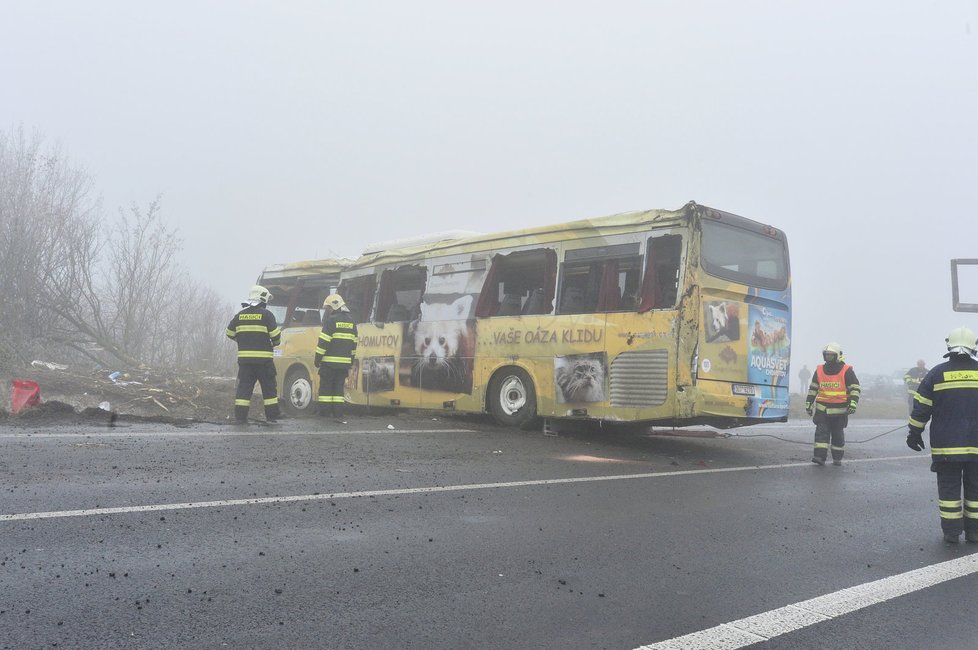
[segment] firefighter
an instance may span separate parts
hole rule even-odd
[[[910,412],[912,412],[914,407],[915,401],[914,397],[920,383],[928,371],[924,360],[918,360],[916,366],[908,370],[904,376],[904,381],[908,395],[908,403]]]
[[[280,416],[276,384],[276,372],[273,360],[273,348],[280,343],[281,333],[274,316],[265,306],[273,296],[264,286],[256,285],[250,288],[248,301],[241,303],[242,309],[233,317],[226,330],[226,335],[237,343],[238,377],[234,414],[237,423],[246,423],[255,381],[261,385],[266,422],[276,422]]]
[[[975,358],[978,341],[974,332],[966,327],[958,327],[945,338],[948,352],[944,356],[947,360],[928,372],[916,391],[914,407],[908,422],[909,433],[906,440],[908,447],[920,452],[924,447],[922,434],[926,424],[930,420],[931,470],[937,474],[939,510],[944,541],[953,544],[957,543],[963,530],[967,542],[978,543],[978,362]],[[962,503],[962,483],[964,499]]]
[[[319,370],[320,381],[318,399],[320,416],[333,416],[336,421],[343,423],[344,386],[357,346],[357,330],[349,309],[340,294],[332,294],[323,301],[325,317],[315,354],[314,364]]]
[[[855,413],[860,396],[861,389],[853,368],[845,362],[841,346],[833,341],[824,347],[822,353],[824,363],[817,366],[811,381],[806,399],[806,412],[812,416],[815,426],[813,463],[824,466],[830,448],[834,465],[841,465],[845,447],[844,430],[848,423],[848,415]]]

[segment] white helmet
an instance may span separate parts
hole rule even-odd
[[[331,294],[324,299],[323,305],[323,309],[330,309],[336,311],[340,310],[346,306],[343,298],[338,294]]]
[[[975,356],[978,345],[978,341],[974,331],[966,327],[961,326],[951,331],[945,340],[947,345],[948,355],[953,354],[966,354],[971,356]]]
[[[829,361],[826,355],[835,355],[836,360],[840,361],[844,360],[843,352],[840,344],[835,342],[831,342],[826,344],[822,351],[824,360]]]
[[[274,296],[264,287],[260,285],[253,285],[249,291],[248,298],[248,302],[253,305],[257,305],[259,303],[267,304]]]

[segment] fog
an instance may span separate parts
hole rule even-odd
[[[238,301],[267,264],[310,258],[357,255],[366,243],[452,229],[492,231],[649,208],[677,208],[691,200],[777,226],[789,236],[794,286],[792,390],[802,363],[813,369],[826,342],[838,340],[858,373],[883,373],[940,360],[947,331],[964,323],[978,330],[978,315],[951,311],[950,258],[978,257],[974,208],[978,201],[978,40],[978,4],[963,1],[808,3],[735,2],[386,2],[57,2],[6,0],[0,5],[0,129],[23,125],[63,144],[72,159],[94,176],[106,211],[162,196],[162,213],[184,238],[183,263],[230,301]],[[961,287],[966,297],[978,303],[978,288]]]

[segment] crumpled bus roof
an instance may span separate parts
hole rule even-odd
[[[316,276],[333,273],[338,274],[356,261],[352,258],[328,258],[317,260],[310,260],[290,263],[274,264],[267,267],[261,272],[261,279],[269,280],[310,276]]]
[[[354,269],[381,264],[395,264],[405,261],[414,260],[434,252],[444,255],[526,245],[542,244],[576,238],[608,236],[635,230],[636,226],[677,222],[685,216],[689,207],[697,207],[695,203],[691,202],[678,210],[656,210],[636,211],[549,225],[461,238],[448,238],[419,245],[381,251],[365,254],[358,258],[348,269]]]

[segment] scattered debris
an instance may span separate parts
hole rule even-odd
[[[39,368],[45,368],[49,370],[56,371],[60,371],[67,370],[68,366],[60,364],[38,360],[33,360],[31,363],[32,367]]]
[[[57,413],[67,421],[75,419],[75,415],[91,408],[103,422],[113,413],[123,417],[148,418],[154,421],[187,423],[195,421],[217,423],[224,423],[233,409],[236,378],[142,368],[131,370],[96,370],[88,371],[60,369],[60,365],[38,360],[29,367],[16,371],[16,381],[29,381],[38,387],[38,392],[43,392],[43,405],[49,401],[60,402],[69,409],[47,411],[31,422],[57,423]],[[15,395],[13,377],[0,377],[0,404],[12,404]],[[6,423],[14,423],[27,413],[12,408],[9,419],[0,418]],[[259,413],[262,402],[258,394],[252,407]],[[110,378],[120,372],[115,381]]]
[[[167,424],[184,427],[194,423],[194,419],[159,416],[120,415],[115,412],[108,412],[100,408],[92,407],[77,410],[69,404],[55,400],[45,401],[34,407],[24,411],[15,417],[6,419],[6,424],[21,424],[33,426],[44,425],[67,425],[96,424],[117,427],[117,422],[121,421],[133,423],[138,422],[147,422]]]

